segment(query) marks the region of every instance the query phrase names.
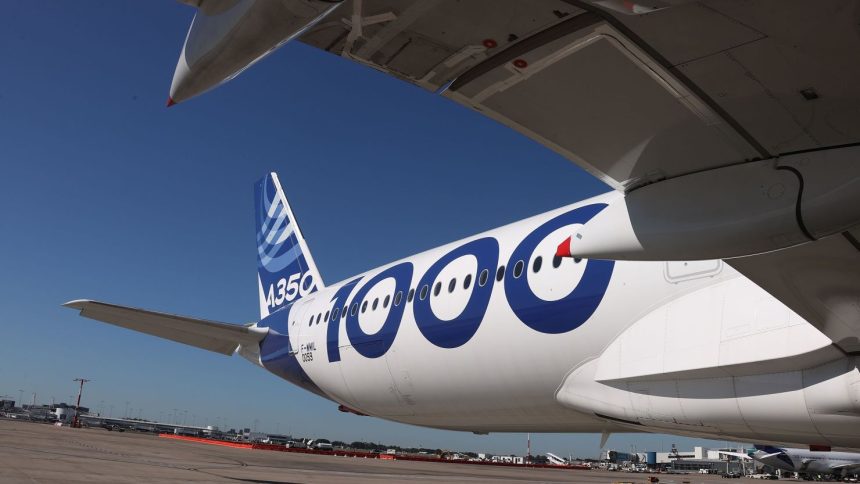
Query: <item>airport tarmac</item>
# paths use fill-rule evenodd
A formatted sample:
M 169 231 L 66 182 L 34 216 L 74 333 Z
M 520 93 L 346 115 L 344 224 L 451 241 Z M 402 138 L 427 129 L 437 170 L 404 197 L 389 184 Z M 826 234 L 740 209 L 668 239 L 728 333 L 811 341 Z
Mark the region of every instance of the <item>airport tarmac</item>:
M 557 469 L 538 469 L 366 459 L 230 448 L 160 438 L 151 434 L 109 432 L 102 429 L 77 429 L 16 421 L 0 420 L 0 483 L 135 482 L 236 482 L 259 483 L 305 483 L 450 482 L 484 483 L 495 482 L 566 482 L 580 483 L 646 482 L 648 474 L 632 474 L 612 472 Z M 696 475 L 659 475 L 660 484 L 726 482 L 718 476 Z

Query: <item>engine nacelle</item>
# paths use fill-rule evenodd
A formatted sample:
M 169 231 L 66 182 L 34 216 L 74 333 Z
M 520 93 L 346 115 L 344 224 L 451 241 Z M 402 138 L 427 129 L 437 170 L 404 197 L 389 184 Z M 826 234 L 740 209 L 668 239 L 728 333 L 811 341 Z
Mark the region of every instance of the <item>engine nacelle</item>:
M 168 106 L 188 99 L 211 89 L 231 79 L 256 62 L 317 23 L 339 5 L 340 1 L 304 0 L 197 0 L 188 2 L 198 6 L 198 11 L 192 22 L 177 64 L 170 90 Z
M 573 238 L 570 251 L 574 257 L 625 260 L 699 260 L 743 257 L 790 247 L 846 230 L 860 223 L 860 147 L 854 146 L 806 153 L 724 167 L 662 181 L 634 190 L 608 207 L 585 225 Z

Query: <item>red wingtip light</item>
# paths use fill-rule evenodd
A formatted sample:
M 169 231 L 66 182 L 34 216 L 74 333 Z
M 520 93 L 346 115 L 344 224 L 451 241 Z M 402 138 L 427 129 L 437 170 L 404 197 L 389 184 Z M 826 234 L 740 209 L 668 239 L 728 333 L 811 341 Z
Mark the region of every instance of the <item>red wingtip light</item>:
M 171 98 L 173 97 L 169 97 L 166 104 L 167 107 L 170 107 L 176 104 L 178 104 Z
M 557 248 L 556 257 L 572 257 L 571 248 L 571 240 L 573 238 L 569 237 L 563 241 Z

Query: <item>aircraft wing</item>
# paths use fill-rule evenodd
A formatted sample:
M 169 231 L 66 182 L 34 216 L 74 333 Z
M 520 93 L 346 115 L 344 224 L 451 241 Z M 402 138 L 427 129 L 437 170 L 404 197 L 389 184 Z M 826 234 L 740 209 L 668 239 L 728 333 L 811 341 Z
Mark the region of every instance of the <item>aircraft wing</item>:
M 80 315 L 89 318 L 218 353 L 231 356 L 240 345 L 254 346 L 265 336 L 266 332 L 252 327 L 222 323 L 127 307 L 89 300 L 73 300 L 63 306 L 80 310 Z
M 232 0 L 196 0 L 184 2 L 201 6 L 187 40 L 171 91 L 171 102 L 181 101 L 223 82 L 291 38 L 399 78 L 453 100 L 505 124 L 570 159 L 616 189 L 629 190 L 656 181 L 754 159 L 764 159 L 786 153 L 860 141 L 860 67 L 853 54 L 860 50 L 856 2 L 840 0 L 814 2 L 683 0 L 529 0 L 346 0 L 330 12 L 321 7 L 304 13 L 274 5 L 300 2 L 240 2 L 225 13 Z M 271 17 L 295 17 L 307 15 L 302 29 L 284 19 L 281 37 L 263 38 L 277 28 Z M 233 31 L 214 29 L 221 17 L 245 15 Z M 199 40 L 207 34 L 225 37 L 209 56 Z M 218 78 L 201 84 L 201 77 L 218 72 Z M 255 41 L 268 43 L 252 50 Z
M 572 246 L 572 256 L 624 260 L 692 260 L 725 259 L 829 336 L 843 351 L 860 351 L 860 232 L 860 72 L 859 3 L 848 0 L 795 1 L 651 0 L 347 0 L 338 4 L 320 0 L 195 0 L 186 2 L 199 7 L 175 71 L 169 104 L 183 101 L 227 81 L 291 38 L 409 82 L 497 120 L 579 165 L 626 196 L 586 224 Z
M 464 2 L 452 0 L 351 0 L 298 38 L 303 42 L 396 76 L 490 116 L 570 159 L 616 189 L 629 190 L 656 181 L 758 158 L 768 158 L 784 153 L 860 141 L 857 110 L 860 105 L 860 68 L 850 53 L 860 50 L 856 26 L 857 4 L 843 1 L 802 2 L 640 1 L 489 0 Z

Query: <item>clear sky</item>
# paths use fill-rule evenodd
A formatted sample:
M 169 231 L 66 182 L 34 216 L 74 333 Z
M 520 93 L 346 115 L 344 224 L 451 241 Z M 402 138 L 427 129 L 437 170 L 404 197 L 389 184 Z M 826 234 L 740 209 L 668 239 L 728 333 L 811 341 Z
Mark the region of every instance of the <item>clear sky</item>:
M 493 452 L 525 452 L 525 434 L 481 436 L 420 428 L 337 412 L 335 404 L 300 390 L 238 357 L 225 357 L 85 319 L 60 304 L 71 299 L 88 298 L 235 323 L 254 322 L 258 316 L 252 195 L 254 181 L 270 171 L 278 172 L 325 281 L 334 282 L 392 260 L 609 190 L 604 185 L 561 157 L 498 124 L 431 93 L 298 43 L 290 43 L 231 83 L 190 102 L 166 110 L 165 103 L 176 60 L 194 10 L 173 0 L 138 2 L 4 1 L 0 24 L 0 396 L 66 402 L 77 392 L 73 377 L 90 378 L 82 404 L 118 417 L 125 413 L 166 420 L 178 412 L 189 422 L 247 427 L 343 440 L 372 440 L 398 444 Z M 599 435 L 532 435 L 533 452 L 597 456 Z M 660 450 L 709 442 L 675 436 L 613 435 L 609 448 Z

